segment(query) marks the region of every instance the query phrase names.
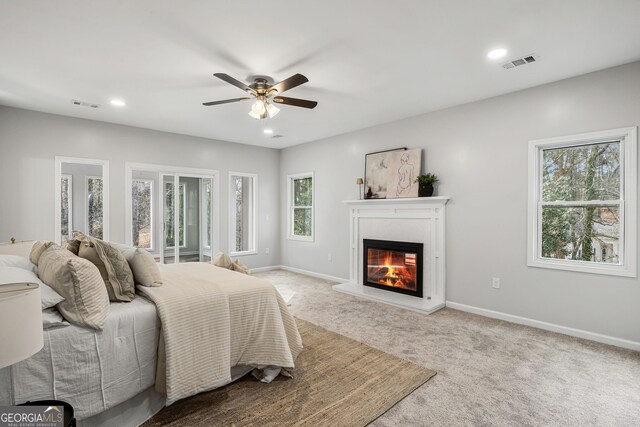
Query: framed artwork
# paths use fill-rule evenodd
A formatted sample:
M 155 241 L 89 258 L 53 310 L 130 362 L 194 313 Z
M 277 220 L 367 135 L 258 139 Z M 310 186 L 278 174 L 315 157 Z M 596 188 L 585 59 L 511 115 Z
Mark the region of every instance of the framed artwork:
M 387 198 L 398 198 L 419 197 L 418 191 L 419 185 L 415 180 L 420 173 L 421 169 L 421 149 L 412 149 L 404 151 L 397 151 L 389 153 L 387 157 L 388 172 L 387 185 Z
M 387 183 L 389 175 L 389 156 L 391 153 L 402 152 L 406 151 L 406 147 L 402 147 L 396 149 L 371 153 L 365 155 L 365 199 L 382 199 L 387 198 Z

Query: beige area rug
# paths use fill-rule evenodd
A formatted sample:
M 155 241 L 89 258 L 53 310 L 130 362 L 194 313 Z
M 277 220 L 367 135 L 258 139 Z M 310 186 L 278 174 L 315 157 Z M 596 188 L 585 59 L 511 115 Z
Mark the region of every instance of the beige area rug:
M 222 388 L 185 399 L 165 408 L 142 426 L 333 426 L 364 426 L 373 421 L 414 390 L 434 376 L 436 372 L 378 350 L 310 323 L 296 318 L 305 348 L 297 359 L 293 378 L 279 377 L 270 384 L 263 384 L 249 376 Z

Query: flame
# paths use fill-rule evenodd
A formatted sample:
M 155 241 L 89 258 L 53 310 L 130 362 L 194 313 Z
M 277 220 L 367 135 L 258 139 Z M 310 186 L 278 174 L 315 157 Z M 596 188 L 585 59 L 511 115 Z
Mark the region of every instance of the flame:
M 397 251 L 380 249 L 374 249 L 370 248 L 368 254 L 368 281 L 390 287 L 411 290 L 416 290 L 417 286 L 417 276 L 416 255 L 412 253 L 405 253 Z
M 385 272 L 383 277 L 378 279 L 378 283 L 391 287 L 394 287 L 408 289 L 412 288 L 410 281 L 415 281 L 415 272 L 408 271 L 407 267 L 393 265 L 392 255 L 392 251 L 386 251 L 385 253 L 383 265 Z
M 387 277 L 394 277 L 395 270 L 392 265 L 391 262 L 391 253 L 387 252 L 384 263 L 385 267 L 387 267 L 387 271 L 385 275 Z

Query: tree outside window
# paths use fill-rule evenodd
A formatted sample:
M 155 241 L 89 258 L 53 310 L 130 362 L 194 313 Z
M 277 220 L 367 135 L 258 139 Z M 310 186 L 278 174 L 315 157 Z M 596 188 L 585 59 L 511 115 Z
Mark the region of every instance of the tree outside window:
M 134 179 L 132 182 L 132 232 L 133 246 L 146 249 L 152 249 L 153 239 L 153 226 L 152 222 L 153 196 L 153 181 L 147 180 Z
M 542 257 L 549 258 L 577 260 L 619 264 L 620 221 L 620 141 L 543 150 L 542 199 Z
M 290 238 L 302 240 L 313 240 L 313 177 L 311 173 L 289 176 L 290 224 Z
M 257 178 L 257 174 L 234 172 L 229 172 L 230 192 L 229 232 L 230 248 L 231 255 L 244 255 L 256 253 L 256 230 L 255 223 L 256 219 L 255 212 Z
M 530 141 L 529 146 L 530 165 L 529 170 L 529 231 L 528 262 L 530 266 L 624 276 L 636 276 L 636 229 L 637 133 L 636 128 L 624 128 L 578 135 Z
M 98 239 L 103 239 L 103 180 L 99 177 L 86 177 L 87 209 L 87 234 Z
M 72 175 L 64 174 L 61 177 L 61 243 L 65 243 L 71 238 L 72 228 L 73 227 L 72 222 L 73 198 Z
M 170 182 L 165 182 L 165 210 L 166 232 L 166 247 L 171 248 L 175 246 L 175 227 L 173 201 L 174 184 Z M 179 184 L 178 194 L 176 197 L 178 204 L 179 244 L 180 248 L 185 246 L 186 212 L 186 193 L 185 184 Z
M 204 241 L 203 244 L 205 248 L 211 248 L 212 244 L 211 240 L 212 218 L 212 199 L 213 195 L 212 188 L 212 179 L 203 179 L 204 204 L 205 208 L 205 217 L 206 221 L 204 229 L 203 237 Z

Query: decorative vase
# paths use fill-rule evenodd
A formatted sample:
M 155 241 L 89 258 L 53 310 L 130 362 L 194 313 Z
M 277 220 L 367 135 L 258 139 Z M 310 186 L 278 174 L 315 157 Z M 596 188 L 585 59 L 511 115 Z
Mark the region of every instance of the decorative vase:
M 420 183 L 419 186 L 419 197 L 428 197 L 432 196 L 434 190 L 433 185 L 432 183 Z

